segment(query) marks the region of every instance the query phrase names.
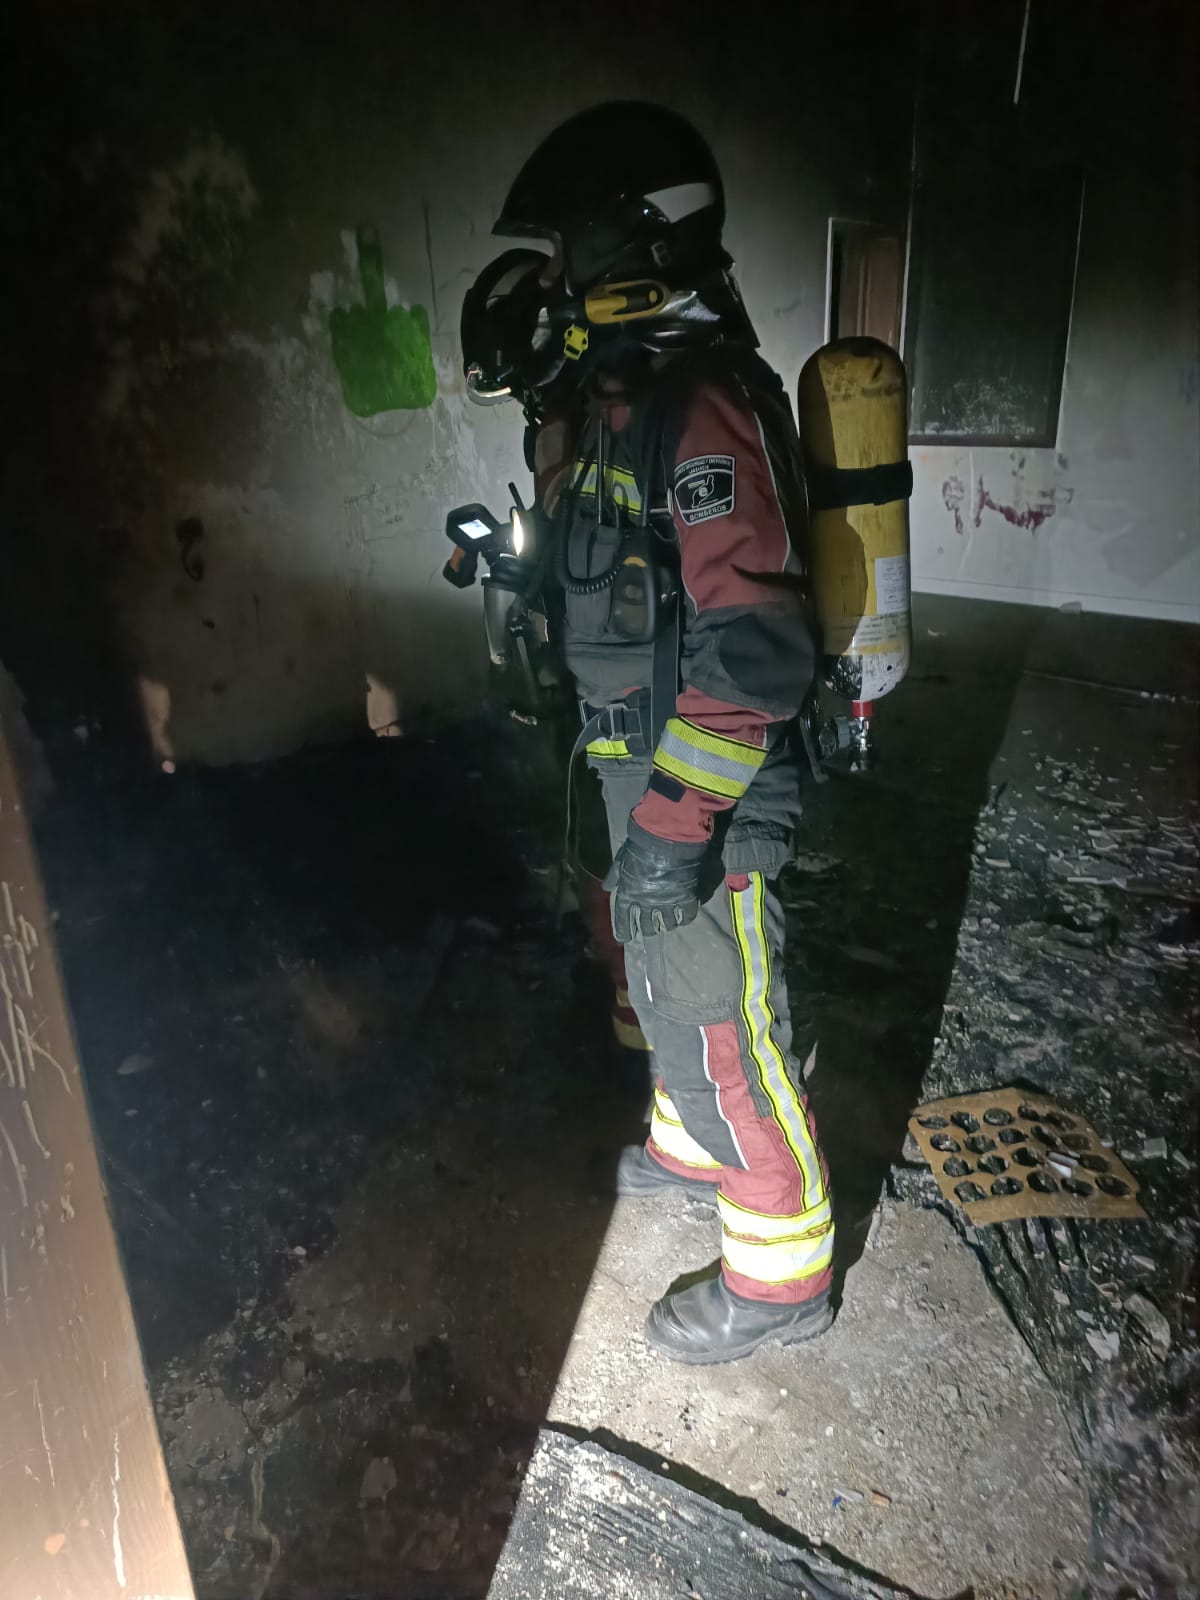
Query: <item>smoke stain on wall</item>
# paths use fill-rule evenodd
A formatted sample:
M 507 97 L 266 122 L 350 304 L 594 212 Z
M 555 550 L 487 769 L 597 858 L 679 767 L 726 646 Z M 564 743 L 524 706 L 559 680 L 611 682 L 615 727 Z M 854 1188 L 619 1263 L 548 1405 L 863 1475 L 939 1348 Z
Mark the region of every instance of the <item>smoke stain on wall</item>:
M 427 313 L 422 306 L 387 306 L 382 246 L 377 229 L 361 224 L 356 231 L 359 278 L 363 296 L 363 304 L 333 308 L 329 321 L 333 358 L 341 381 L 343 397 L 349 410 L 356 416 L 369 417 L 386 411 L 424 409 L 433 403 L 437 390 Z
M 243 264 L 247 227 L 260 202 L 241 154 L 217 137 L 193 144 L 176 164 L 152 171 L 122 249 L 112 265 L 111 282 L 99 308 L 101 344 L 110 352 L 110 364 L 99 407 L 101 419 L 111 423 L 127 412 L 136 424 L 152 412 L 154 395 L 190 357 L 205 350 L 205 337 L 221 325 L 224 304 Z

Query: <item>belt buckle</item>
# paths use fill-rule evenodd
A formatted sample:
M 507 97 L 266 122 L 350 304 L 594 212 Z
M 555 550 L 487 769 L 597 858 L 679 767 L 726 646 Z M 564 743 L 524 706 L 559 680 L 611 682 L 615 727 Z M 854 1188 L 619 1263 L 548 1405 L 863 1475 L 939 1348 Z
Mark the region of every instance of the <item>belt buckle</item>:
M 623 703 L 617 702 L 605 708 L 607 719 L 607 736 L 615 742 L 625 738 L 627 732 L 625 722 L 625 716 L 627 708 Z

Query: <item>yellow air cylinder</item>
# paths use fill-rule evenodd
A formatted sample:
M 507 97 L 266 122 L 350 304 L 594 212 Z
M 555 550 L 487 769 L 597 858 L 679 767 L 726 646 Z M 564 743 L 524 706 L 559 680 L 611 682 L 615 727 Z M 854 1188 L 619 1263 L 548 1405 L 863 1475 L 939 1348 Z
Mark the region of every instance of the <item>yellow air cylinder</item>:
M 890 346 L 869 337 L 837 339 L 813 353 L 801 371 L 798 389 L 798 419 L 810 500 L 809 562 L 814 598 L 822 633 L 823 669 L 827 687 L 854 702 L 855 716 L 869 716 L 870 703 L 893 690 L 905 676 L 911 657 L 911 608 L 908 507 L 913 477 L 907 457 L 907 380 L 901 358 Z

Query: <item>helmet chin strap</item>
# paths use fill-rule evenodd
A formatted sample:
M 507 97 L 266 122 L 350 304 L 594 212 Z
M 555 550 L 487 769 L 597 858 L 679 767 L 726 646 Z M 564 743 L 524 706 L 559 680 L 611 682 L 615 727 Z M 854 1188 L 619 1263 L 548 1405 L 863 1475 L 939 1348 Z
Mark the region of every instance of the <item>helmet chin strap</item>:
M 643 342 L 629 339 L 605 343 L 604 348 L 598 348 L 587 374 L 590 383 L 614 383 L 621 388 L 632 387 L 638 379 L 653 371 L 658 357 Z

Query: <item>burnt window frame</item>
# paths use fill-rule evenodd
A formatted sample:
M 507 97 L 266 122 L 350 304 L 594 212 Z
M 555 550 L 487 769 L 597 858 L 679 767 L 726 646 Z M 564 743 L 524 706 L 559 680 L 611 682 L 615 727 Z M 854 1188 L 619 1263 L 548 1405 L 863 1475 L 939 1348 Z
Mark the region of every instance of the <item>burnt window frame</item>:
M 981 432 L 966 427 L 935 431 L 916 427 L 921 278 L 924 267 L 922 213 L 931 201 L 930 188 L 919 171 L 915 173 L 907 247 L 901 330 L 902 355 L 910 382 L 911 444 L 1022 449 L 1056 448 L 1061 424 L 1062 402 L 1075 299 L 1086 190 L 1085 174 L 1078 168 L 1061 169 L 1060 182 L 1070 185 L 1073 193 L 1068 221 L 1074 224 L 1070 248 L 1065 252 L 1059 282 L 1053 291 L 1062 306 L 1050 351 L 1051 384 L 1040 425 L 1023 432 L 1012 430 Z
M 1098 92 L 1094 37 L 1080 36 L 1072 8 L 1041 4 L 1034 0 L 998 0 L 994 8 L 961 8 L 949 0 L 919 0 L 920 61 L 914 89 L 911 158 L 900 346 L 910 381 L 910 443 L 923 446 L 1053 449 L 1058 447 L 1084 225 L 1088 170 L 1093 155 L 1088 136 Z M 964 425 L 953 430 L 929 431 L 918 414 L 920 288 L 930 258 L 924 246 L 929 206 L 944 199 L 948 213 L 963 185 L 984 186 L 990 173 L 1000 181 L 1000 207 L 1008 177 L 1015 192 L 1029 178 L 1031 203 L 1046 180 L 1056 181 L 1071 208 L 1060 277 L 1055 288 L 1063 312 L 1055 327 L 1046 405 L 1034 428 L 983 431 Z

